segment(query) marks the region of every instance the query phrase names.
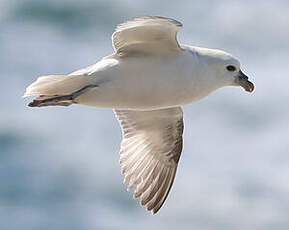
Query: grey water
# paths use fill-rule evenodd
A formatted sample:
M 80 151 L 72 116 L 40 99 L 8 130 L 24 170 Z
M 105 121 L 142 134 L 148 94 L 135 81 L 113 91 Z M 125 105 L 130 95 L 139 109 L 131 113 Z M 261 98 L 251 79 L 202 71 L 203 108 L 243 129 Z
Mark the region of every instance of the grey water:
M 0 0 L 0 220 L 0 230 L 60 229 L 65 230 L 115 229 L 206 229 L 210 230 L 243 229 L 284 230 L 289 228 L 289 78 L 288 71 L 289 49 L 289 0 L 265 1 L 212 1 L 206 0 L 202 1 L 104 0 L 52 0 L 48 1 L 30 0 Z M 25 89 L 37 76 L 57 73 L 64 74 L 94 63 L 102 57 L 113 52 L 110 39 L 115 25 L 133 17 L 144 15 L 158 15 L 171 17 L 183 22 L 184 27 L 179 34 L 180 43 L 226 50 L 241 60 L 243 70 L 257 86 L 254 94 L 249 94 L 240 88 L 230 87 L 219 90 L 200 102 L 184 107 L 185 121 L 184 147 L 174 185 L 165 204 L 158 214 L 153 216 L 140 206 L 122 183 L 118 161 L 118 154 L 121 132 L 111 110 L 81 106 L 72 106 L 68 108 L 52 107 L 38 109 L 26 107 L 29 100 L 21 98 Z

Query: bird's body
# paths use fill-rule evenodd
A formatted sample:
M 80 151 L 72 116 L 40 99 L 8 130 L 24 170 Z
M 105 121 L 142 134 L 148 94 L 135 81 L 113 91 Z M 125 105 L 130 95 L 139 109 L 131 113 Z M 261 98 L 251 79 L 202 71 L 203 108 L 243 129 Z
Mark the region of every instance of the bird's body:
M 186 47 L 182 53 L 172 53 L 166 56 L 150 56 L 123 58 L 116 56 L 105 58 L 93 65 L 86 76 L 91 79 L 91 83 L 99 86 L 76 98 L 74 102 L 87 105 L 101 107 L 107 107 L 121 109 L 125 109 L 148 110 L 173 107 L 191 103 L 206 96 L 218 87 L 215 81 L 210 81 L 202 76 L 208 75 L 205 64 L 203 68 L 196 68 L 194 64 L 199 64 L 198 56 L 192 48 Z
M 181 45 L 176 41 L 176 35 L 182 24 L 174 20 L 160 17 L 143 17 L 131 20 L 118 26 L 112 38 L 116 53 L 104 58 L 95 64 L 67 75 L 53 75 L 41 77 L 27 88 L 25 96 L 38 96 L 29 106 L 39 106 L 81 104 L 92 106 L 113 108 L 123 130 L 123 140 L 121 146 L 121 157 L 122 171 L 125 175 L 125 182 L 129 183 L 128 189 L 135 188 L 135 197 L 141 197 L 141 203 L 154 212 L 158 211 L 166 199 L 173 182 L 182 148 L 183 123 L 181 105 L 189 104 L 201 99 L 217 89 L 225 86 L 240 85 L 252 93 L 254 86 L 241 71 L 239 61 L 224 51 Z

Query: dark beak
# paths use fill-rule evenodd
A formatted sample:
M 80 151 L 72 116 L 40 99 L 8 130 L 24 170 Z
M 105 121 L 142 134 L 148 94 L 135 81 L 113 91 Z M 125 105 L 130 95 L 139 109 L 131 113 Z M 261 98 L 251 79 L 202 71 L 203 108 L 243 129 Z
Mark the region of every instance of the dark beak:
M 235 81 L 236 84 L 241 86 L 248 92 L 253 92 L 254 88 L 254 84 L 248 80 L 248 77 L 240 70 L 237 75 Z

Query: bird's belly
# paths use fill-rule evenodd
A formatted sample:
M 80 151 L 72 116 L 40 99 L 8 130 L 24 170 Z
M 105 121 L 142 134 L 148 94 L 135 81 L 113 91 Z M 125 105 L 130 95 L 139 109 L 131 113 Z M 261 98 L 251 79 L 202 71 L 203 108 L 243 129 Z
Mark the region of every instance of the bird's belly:
M 198 92 L 193 88 L 198 88 L 196 82 L 192 81 L 192 72 L 190 69 L 185 71 L 184 70 L 181 60 L 179 65 L 174 58 L 174 62 L 167 61 L 165 64 L 162 59 L 159 64 L 158 61 L 148 62 L 137 60 L 135 62 L 131 61 L 127 63 L 122 63 L 113 69 L 108 70 L 102 78 L 108 80 L 98 86 L 92 89 L 77 98 L 77 103 L 99 107 L 106 107 L 122 109 L 137 109 L 141 110 L 173 107 L 185 104 L 191 103 L 199 98 Z
M 147 110 L 165 108 L 178 106 L 191 103 L 194 101 L 198 100 L 198 96 L 194 95 L 190 92 L 189 87 L 183 86 L 177 84 L 161 83 L 148 84 L 147 85 L 145 81 L 141 82 L 140 80 L 131 86 L 132 82 L 129 84 L 124 84 L 119 82 L 118 84 L 113 84 L 107 83 L 107 85 L 102 85 L 101 87 L 92 89 L 86 93 L 80 96 L 77 100 L 78 103 L 87 105 L 91 106 L 102 107 L 116 108 L 121 109 L 126 109 Z

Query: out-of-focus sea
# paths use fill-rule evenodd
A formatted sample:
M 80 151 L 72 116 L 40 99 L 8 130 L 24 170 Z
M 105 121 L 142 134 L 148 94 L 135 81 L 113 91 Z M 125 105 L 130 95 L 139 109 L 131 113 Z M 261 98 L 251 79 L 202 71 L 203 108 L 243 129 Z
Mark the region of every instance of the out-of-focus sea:
M 289 0 L 263 1 L 232 1 L 226 0 L 214 1 L 204 0 L 200 1 L 110 0 L 51 0 L 47 1 L 33 0 L 0 0 L 0 224 L 0 230 L 37 230 L 41 229 L 66 230 L 117 229 L 172 229 L 237 230 L 242 229 L 289 230 L 289 31 Z M 179 39 L 182 43 L 226 50 L 241 60 L 243 70 L 257 86 L 254 94 L 249 94 L 240 88 L 230 87 L 219 90 L 200 102 L 184 107 L 185 121 L 184 148 L 174 185 L 164 206 L 157 215 L 153 216 L 138 204 L 123 184 L 118 161 L 118 154 L 121 132 L 111 110 L 83 106 L 32 108 L 26 106 L 29 100 L 21 98 L 27 85 L 35 80 L 37 76 L 56 73 L 64 74 L 96 62 L 102 57 L 113 52 L 110 39 L 115 25 L 129 18 L 142 15 L 158 15 L 171 17 L 183 22 L 184 28 L 179 34 Z

